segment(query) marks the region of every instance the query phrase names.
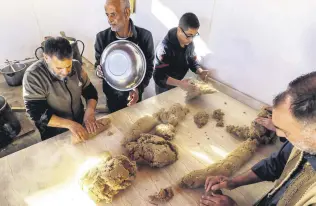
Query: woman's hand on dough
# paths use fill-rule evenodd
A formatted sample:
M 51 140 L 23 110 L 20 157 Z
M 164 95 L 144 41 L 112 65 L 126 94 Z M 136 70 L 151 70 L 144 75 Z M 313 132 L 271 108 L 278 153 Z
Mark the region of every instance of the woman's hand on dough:
M 210 196 L 202 196 L 202 198 L 200 200 L 200 206 L 237 206 L 236 202 L 231 198 L 227 196 L 224 195 L 214 194 Z
M 206 193 L 210 191 L 215 191 L 223 189 L 227 189 L 231 190 L 235 188 L 233 181 L 229 178 L 224 176 L 208 176 L 205 183 L 205 187 Z

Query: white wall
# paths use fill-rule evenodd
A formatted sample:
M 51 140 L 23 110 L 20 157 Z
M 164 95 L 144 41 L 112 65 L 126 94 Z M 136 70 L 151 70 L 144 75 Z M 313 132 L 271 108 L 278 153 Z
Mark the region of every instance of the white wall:
M 315 56 L 316 50 L 316 2 L 312 0 L 303 1 L 295 0 L 266 0 L 262 1 L 242 0 L 237 1 L 233 0 L 217 0 L 215 6 L 215 10 L 212 28 L 209 38 L 209 48 L 213 51 L 213 55 L 209 58 L 207 58 L 205 63 L 209 66 L 217 69 L 217 73 L 216 77 L 220 80 L 258 99 L 267 103 L 271 103 L 272 98 L 279 92 L 286 88 L 287 84 L 292 80 L 302 74 L 315 71 L 316 60 Z
M 263 102 L 270 104 L 274 96 L 285 88 L 289 82 L 300 75 L 314 70 L 316 60 L 315 56 L 316 46 L 316 2 L 312 0 L 303 1 L 295 0 L 263 0 L 259 1 L 247 0 L 199 0 L 195 1 L 185 0 L 180 1 L 176 0 L 138 0 L 136 20 L 138 24 L 151 29 L 157 42 L 161 40 L 171 25 L 176 25 L 178 18 L 184 13 L 190 11 L 196 13 L 201 22 L 201 38 L 196 42 L 198 53 L 204 56 L 202 62 L 205 67 L 215 69 L 215 78 Z
M 0 64 L 2 64 L 6 58 L 11 60 L 18 59 L 23 59 L 26 57 L 34 56 L 33 55 L 35 48 L 39 45 L 38 43 L 40 40 L 40 32 L 37 25 L 36 19 L 33 12 L 32 5 L 33 4 L 29 4 L 29 1 L 17 0 L 13 0 L 7 1 L 1 0 L 0 3 L 0 26 L 1 30 L 0 35 Z
M 190 11 L 196 13 L 201 22 L 201 38 L 196 40 L 198 54 L 205 57 L 202 60 L 204 66 L 216 69 L 215 78 L 226 83 L 231 86 L 264 102 L 270 103 L 274 95 L 286 87 L 289 81 L 301 74 L 314 70 L 315 60 L 314 56 L 316 45 L 316 2 L 312 0 L 301 1 L 293 0 L 206 0 L 136 0 L 136 14 L 132 16 L 136 24 L 152 31 L 156 45 L 163 38 L 169 29 L 177 25 L 179 19 L 182 14 Z M 107 21 L 104 12 L 103 5 L 105 0 L 95 0 L 91 1 L 81 0 L 56 0 L 52 1 L 44 0 L 1 0 L 0 9 L 1 13 L 0 26 L 2 30 L 0 37 L 0 63 L 6 59 L 20 59 L 32 56 L 36 47 L 39 46 L 44 37 L 50 35 L 58 35 L 60 30 L 64 30 L 68 36 L 72 36 L 85 42 L 86 46 L 85 57 L 94 62 L 93 46 L 96 33 L 108 27 Z
M 56 0 L 52 1 L 46 0 L 1 0 L 0 13 L 1 11 L 0 26 L 1 27 L 0 40 L 1 45 L 0 52 L 0 65 L 6 58 L 13 59 L 22 59 L 34 56 L 34 50 L 39 47 L 45 36 L 58 36 L 60 31 L 65 31 L 67 36 L 71 36 L 81 40 L 86 44 L 86 50 L 84 54 L 89 60 L 94 60 L 94 52 L 93 47 L 96 33 L 108 27 L 108 25 L 103 7 L 105 0 L 99 0 L 88 1 L 84 0 Z

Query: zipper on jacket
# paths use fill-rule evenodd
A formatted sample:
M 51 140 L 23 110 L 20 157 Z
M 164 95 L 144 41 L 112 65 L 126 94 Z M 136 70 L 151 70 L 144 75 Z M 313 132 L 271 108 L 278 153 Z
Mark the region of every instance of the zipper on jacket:
M 73 99 L 72 94 L 69 89 L 67 85 L 68 80 L 66 79 L 68 78 L 64 79 L 64 81 L 66 88 L 70 95 L 71 101 L 71 102 L 70 106 L 73 120 L 75 121 L 75 117 L 72 105 L 73 105 Z

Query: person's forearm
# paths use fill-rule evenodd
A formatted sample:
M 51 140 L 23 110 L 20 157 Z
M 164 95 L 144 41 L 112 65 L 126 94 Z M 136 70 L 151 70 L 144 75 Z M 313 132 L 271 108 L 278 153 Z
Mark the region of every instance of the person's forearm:
M 57 115 L 52 115 L 52 116 L 49 121 L 47 126 L 51 127 L 64 128 L 69 129 L 69 127 L 73 122 L 74 121 L 70 120 L 56 116 Z
M 166 82 L 167 85 L 175 86 L 179 86 L 181 82 L 181 81 L 171 77 L 168 77 L 167 81 Z
M 96 108 L 97 104 L 97 101 L 94 99 L 89 99 L 87 103 L 86 111 L 87 110 L 92 110 L 94 112 Z
M 248 171 L 242 174 L 231 179 L 233 184 L 233 187 L 236 188 L 238 187 L 247 185 L 257 183 L 263 181 L 251 170 Z
M 198 75 L 202 73 L 203 70 L 200 66 L 198 69 L 197 67 L 196 74 L 198 74 Z

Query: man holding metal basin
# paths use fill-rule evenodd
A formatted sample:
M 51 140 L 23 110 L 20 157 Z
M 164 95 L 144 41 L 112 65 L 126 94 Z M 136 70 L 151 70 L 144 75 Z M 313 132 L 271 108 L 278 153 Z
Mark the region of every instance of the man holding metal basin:
M 195 14 L 191 13 L 185 13 L 180 19 L 178 27 L 176 27 L 170 30 L 169 31 L 164 39 L 158 46 L 156 51 L 155 64 L 155 70 L 153 75 L 156 85 L 156 94 L 162 93 L 178 86 L 179 87 L 186 91 L 195 88 L 189 83 L 188 79 L 183 79 L 190 68 L 192 72 L 193 72 L 199 75 L 203 80 L 206 79 L 209 74 L 209 70 L 203 70 L 199 64 L 196 57 L 193 39 L 194 38 L 199 35 L 198 31 L 200 26 L 199 20 Z
M 72 48 L 68 40 L 61 37 L 50 38 L 45 41 L 44 50 L 44 59 L 38 61 L 29 67 L 26 71 L 23 80 L 23 97 L 27 112 L 39 130 L 41 135 L 42 140 L 44 140 L 64 132 L 68 129 L 73 133 L 72 137 L 74 142 L 82 141 L 88 138 L 88 133 L 95 133 L 99 126 L 96 122 L 95 115 L 95 109 L 98 98 L 97 92 L 86 73 L 82 68 L 78 60 L 73 60 L 73 53 Z M 85 112 L 81 99 L 82 95 L 85 99 L 87 104 Z M 82 125 L 84 123 L 86 130 Z
M 95 66 L 97 70 L 97 75 L 103 79 L 103 90 L 106 96 L 108 108 L 111 113 L 135 104 L 140 101 L 141 101 L 144 90 L 147 87 L 152 76 L 154 64 L 154 46 L 151 32 L 139 27 L 135 26 L 130 18 L 130 4 L 129 0 L 107 0 L 105 4 L 105 10 L 110 26 L 111 27 L 97 34 L 95 45 L 95 55 L 96 61 Z

